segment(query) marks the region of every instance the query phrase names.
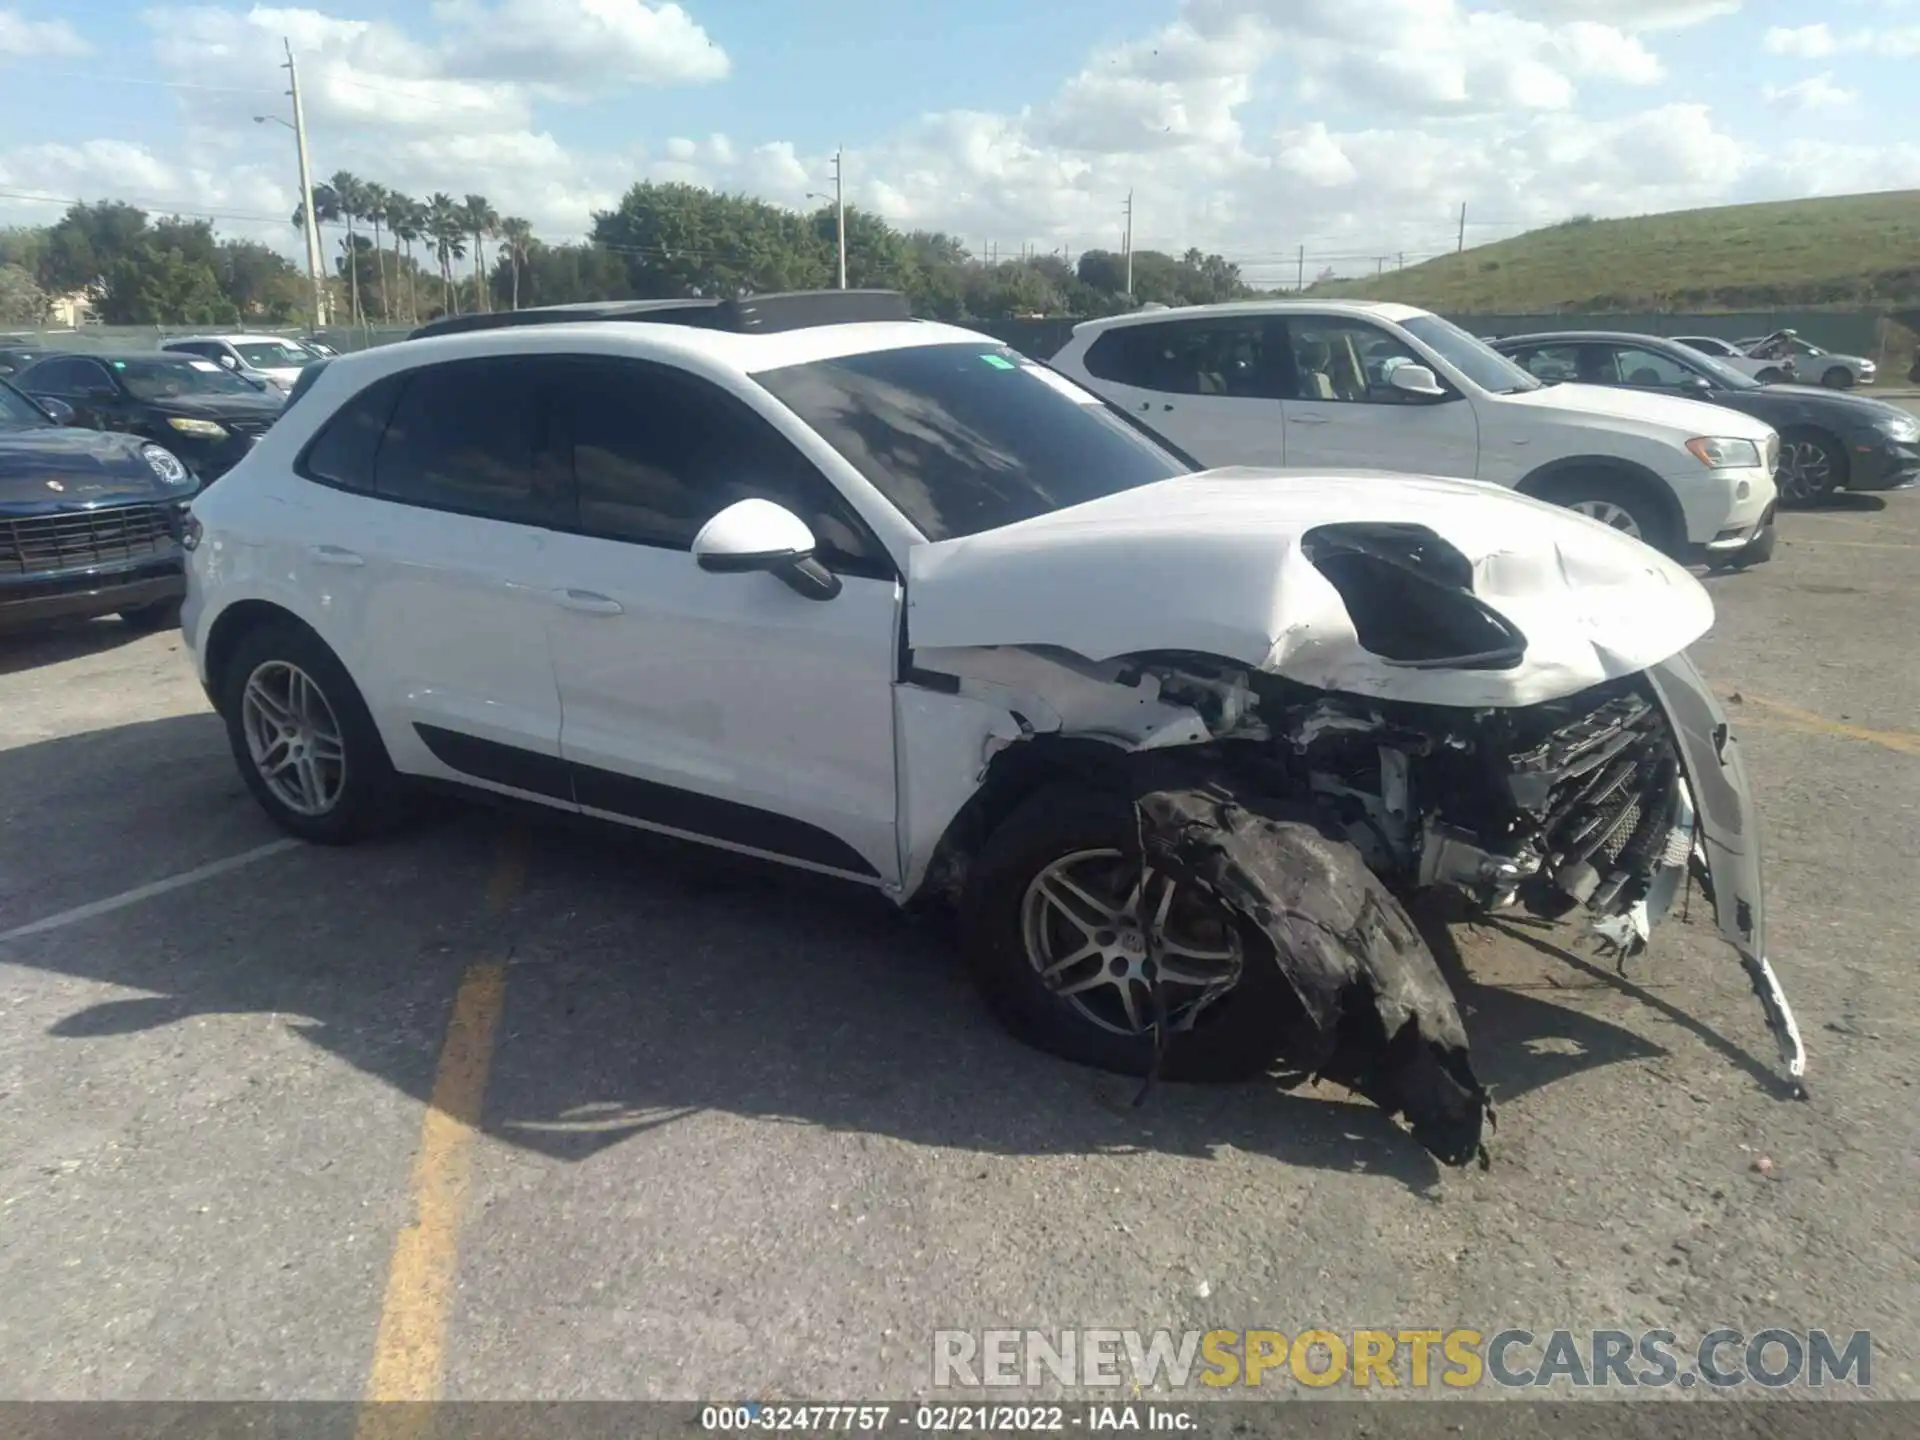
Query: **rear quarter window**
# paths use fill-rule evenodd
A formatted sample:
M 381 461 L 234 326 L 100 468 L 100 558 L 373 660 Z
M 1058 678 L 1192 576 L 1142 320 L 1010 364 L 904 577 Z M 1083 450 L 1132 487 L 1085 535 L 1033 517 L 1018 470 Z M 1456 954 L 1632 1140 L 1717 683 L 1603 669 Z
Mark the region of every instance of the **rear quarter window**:
M 373 492 L 376 462 L 382 440 L 407 377 L 403 373 L 382 378 L 353 395 L 323 425 L 294 466 L 298 475 L 339 488 L 365 493 Z M 302 373 L 287 403 L 288 410 L 312 387 L 316 373 L 323 366 L 317 365 Z

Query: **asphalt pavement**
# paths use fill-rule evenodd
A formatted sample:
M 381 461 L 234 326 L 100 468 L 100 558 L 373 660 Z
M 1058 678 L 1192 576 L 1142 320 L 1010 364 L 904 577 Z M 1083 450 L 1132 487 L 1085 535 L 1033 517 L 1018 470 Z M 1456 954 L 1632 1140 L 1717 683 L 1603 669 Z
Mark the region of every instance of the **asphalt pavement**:
M 1771 950 L 1811 1050 L 1810 1100 L 1788 1098 L 1759 1011 L 1700 899 L 1621 972 L 1559 931 L 1456 925 L 1476 1065 L 1499 1105 L 1490 1168 L 1446 1172 L 1373 1108 L 1331 1089 L 1162 1087 L 1139 1109 L 1131 1086 L 1021 1049 L 982 1012 L 939 925 L 905 920 L 871 895 L 645 839 L 580 833 L 455 807 L 386 842 L 341 851 L 282 844 L 245 792 L 174 634 L 134 638 L 108 620 L 0 645 L 0 1399 L 560 1399 L 929 1396 L 935 1330 L 1473 1328 L 1872 1331 L 1874 1394 L 1920 1400 L 1920 1262 L 1913 1237 L 1920 1026 L 1915 857 L 1920 848 L 1920 494 L 1788 515 L 1774 564 L 1709 580 L 1720 619 L 1696 652 L 1739 725 L 1769 829 Z

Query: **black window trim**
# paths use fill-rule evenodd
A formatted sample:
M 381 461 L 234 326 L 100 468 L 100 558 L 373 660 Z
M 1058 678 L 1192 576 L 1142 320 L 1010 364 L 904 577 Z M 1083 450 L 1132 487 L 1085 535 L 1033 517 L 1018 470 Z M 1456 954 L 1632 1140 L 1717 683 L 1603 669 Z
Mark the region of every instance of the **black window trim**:
M 430 503 L 343 484 L 313 473 L 308 458 L 337 418 L 369 391 L 389 381 L 397 381 L 373 456 L 375 470 L 395 413 L 415 377 L 433 368 L 484 360 L 516 359 L 608 361 L 652 367 L 705 384 L 746 409 L 820 478 L 821 484 L 840 499 L 846 518 L 872 547 L 872 562 L 840 560 L 828 567 L 838 576 L 901 584 L 904 576 L 889 551 L 839 486 L 785 434 L 746 402 L 697 372 L 650 358 L 599 351 L 510 352 L 432 361 L 388 372 L 367 382 L 337 403 L 302 444 L 291 466 L 297 478 L 338 492 L 383 503 L 668 552 L 689 555 L 689 547 L 609 535 L 550 515 L 541 519 L 509 519 L 474 508 Z M 535 448 L 536 460 L 562 440 L 570 449 L 572 434 L 558 423 L 548 374 L 535 403 L 542 443 Z M 568 454 L 568 484 L 576 484 Z

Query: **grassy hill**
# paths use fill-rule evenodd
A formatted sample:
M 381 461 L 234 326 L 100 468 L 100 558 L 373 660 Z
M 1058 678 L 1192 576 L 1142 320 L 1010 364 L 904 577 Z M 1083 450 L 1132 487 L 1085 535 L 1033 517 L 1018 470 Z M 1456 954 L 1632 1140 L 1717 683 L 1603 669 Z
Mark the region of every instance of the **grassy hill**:
M 1549 311 L 1673 311 L 1740 310 L 1816 305 L 1920 304 L 1920 190 L 1731 206 L 1608 220 L 1583 217 L 1365 280 L 1327 282 L 1314 293 L 1401 301 L 1451 313 L 1523 313 Z

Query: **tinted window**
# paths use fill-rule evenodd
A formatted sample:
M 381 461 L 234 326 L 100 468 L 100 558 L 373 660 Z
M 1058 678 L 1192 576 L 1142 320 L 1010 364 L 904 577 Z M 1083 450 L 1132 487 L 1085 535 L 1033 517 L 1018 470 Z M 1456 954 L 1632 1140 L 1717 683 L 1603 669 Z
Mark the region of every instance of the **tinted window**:
M 1539 382 L 1483 341 L 1448 321 L 1433 315 L 1417 315 L 1401 322 L 1402 328 L 1481 388 L 1494 393 L 1511 393 L 1539 388 Z
M 1393 387 L 1388 378 L 1400 365 L 1427 363 L 1403 341 L 1373 323 L 1342 318 L 1306 316 L 1288 319 L 1287 326 L 1295 371 L 1296 399 L 1379 404 L 1425 404 L 1423 399 Z
M 551 475 L 536 463 L 539 386 L 544 367 L 534 358 L 499 357 L 429 366 L 409 372 L 376 457 L 375 489 L 383 498 L 521 523 L 547 524 L 553 517 Z
M 845 572 L 892 576 L 891 562 L 832 485 L 802 453 L 748 407 L 698 376 L 642 362 L 576 357 L 567 362 L 555 390 L 556 402 L 568 415 L 579 527 L 587 533 L 636 543 L 686 549 L 705 522 L 722 509 L 744 498 L 766 498 L 789 509 L 813 528 L 822 561 Z
M 42 393 L 70 396 L 83 396 L 90 387 L 108 385 L 110 379 L 94 361 L 77 358 L 55 358 L 36 365 L 21 378 L 25 388 Z
M 283 341 L 241 342 L 232 345 L 243 363 L 254 368 L 297 368 L 309 364 L 315 357 L 309 352 Z
M 1512 357 L 1533 375 L 1544 382 L 1568 382 L 1585 378 L 1597 383 L 1611 383 L 1611 377 L 1592 376 L 1582 377 L 1580 370 L 1580 356 L 1583 348 L 1570 345 L 1544 345 L 1511 352 Z
M 259 395 L 261 390 L 208 360 L 194 356 L 166 354 L 149 359 L 115 359 L 108 362 L 127 390 L 141 400 L 158 401 L 183 396 L 226 395 Z
M 216 358 L 221 352 L 221 348 L 207 342 L 170 342 L 161 348 L 171 353 L 191 354 L 209 358 Z
M 755 378 L 823 437 L 923 533 L 935 540 L 987 530 L 1189 472 L 1189 467 L 1076 385 L 1005 348 L 983 343 L 921 346 L 850 356 L 762 373 Z
M 1114 327 L 1100 336 L 1089 349 L 1084 362 L 1090 376 L 1168 394 L 1213 395 L 1246 398 L 1280 398 L 1286 393 L 1287 359 L 1273 339 L 1278 328 L 1260 316 L 1173 321 Z
M 35 405 L 9 385 L 0 382 L 0 428 L 9 429 L 34 428 L 50 426 L 53 422 Z
M 375 484 L 375 464 L 380 444 L 405 378 L 403 374 L 384 378 L 352 397 L 327 421 L 296 466 L 297 472 L 322 482 L 357 491 L 373 491 Z

